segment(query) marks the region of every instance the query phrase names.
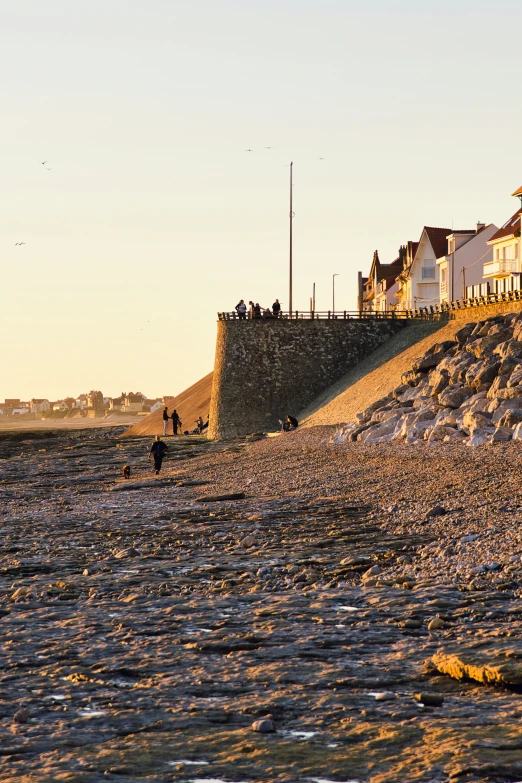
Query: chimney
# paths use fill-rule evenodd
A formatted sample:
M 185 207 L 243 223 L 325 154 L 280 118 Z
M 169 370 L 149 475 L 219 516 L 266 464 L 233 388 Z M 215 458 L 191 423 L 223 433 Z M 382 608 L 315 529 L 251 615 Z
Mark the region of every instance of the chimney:
M 481 222 L 477 222 L 476 227 L 476 233 L 479 233 L 485 226 L 485 224 Z

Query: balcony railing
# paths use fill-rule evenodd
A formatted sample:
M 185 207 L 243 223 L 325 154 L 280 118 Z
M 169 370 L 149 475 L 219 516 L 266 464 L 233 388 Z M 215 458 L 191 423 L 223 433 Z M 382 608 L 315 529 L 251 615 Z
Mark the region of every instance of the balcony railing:
M 448 287 L 447 282 L 442 282 L 441 280 L 440 285 L 440 294 L 441 298 L 447 296 L 448 292 Z
M 498 259 L 484 264 L 483 271 L 483 277 L 489 277 L 504 274 L 510 274 L 519 271 L 519 264 L 517 259 Z

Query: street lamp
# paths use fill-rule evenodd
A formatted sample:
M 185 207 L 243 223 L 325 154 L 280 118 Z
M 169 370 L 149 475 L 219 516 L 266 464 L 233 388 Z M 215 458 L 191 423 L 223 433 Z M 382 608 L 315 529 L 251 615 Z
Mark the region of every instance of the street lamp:
M 335 311 L 335 277 L 340 275 L 338 274 L 340 273 L 334 273 L 332 277 L 332 312 L 334 315 Z

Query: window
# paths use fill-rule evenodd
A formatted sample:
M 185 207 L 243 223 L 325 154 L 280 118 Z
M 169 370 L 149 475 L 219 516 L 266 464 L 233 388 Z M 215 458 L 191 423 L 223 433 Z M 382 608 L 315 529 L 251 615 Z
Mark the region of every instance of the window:
M 435 277 L 435 268 L 433 267 L 428 267 L 424 266 L 423 268 L 422 266 L 422 279 L 434 279 Z

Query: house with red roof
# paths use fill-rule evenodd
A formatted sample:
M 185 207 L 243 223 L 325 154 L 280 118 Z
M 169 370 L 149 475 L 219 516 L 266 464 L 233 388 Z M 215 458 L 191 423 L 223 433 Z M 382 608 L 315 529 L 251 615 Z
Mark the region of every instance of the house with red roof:
M 408 310 L 438 305 L 440 294 L 439 290 L 440 278 L 439 268 L 436 262 L 438 258 L 447 252 L 447 236 L 452 233 L 451 229 L 436 227 L 424 226 L 419 242 L 409 242 L 404 260 L 403 269 L 399 276 L 399 290 L 397 294 L 398 301 L 397 310 Z
M 483 265 L 483 276 L 491 281 L 492 293 L 501 293 L 522 289 L 521 278 L 522 273 L 521 260 L 522 256 L 521 235 L 522 201 L 522 186 L 511 195 L 520 198 L 520 208 L 491 237 L 487 244 L 492 248 L 492 259 Z
M 364 278 L 363 289 L 363 298 L 362 309 L 368 311 L 388 311 L 394 308 L 396 302 L 395 295 L 398 289 L 397 278 L 402 268 L 402 258 L 403 248 L 400 248 L 398 257 L 392 262 L 388 264 L 381 263 L 379 257 L 377 249 L 374 254 L 370 271 L 368 278 Z

